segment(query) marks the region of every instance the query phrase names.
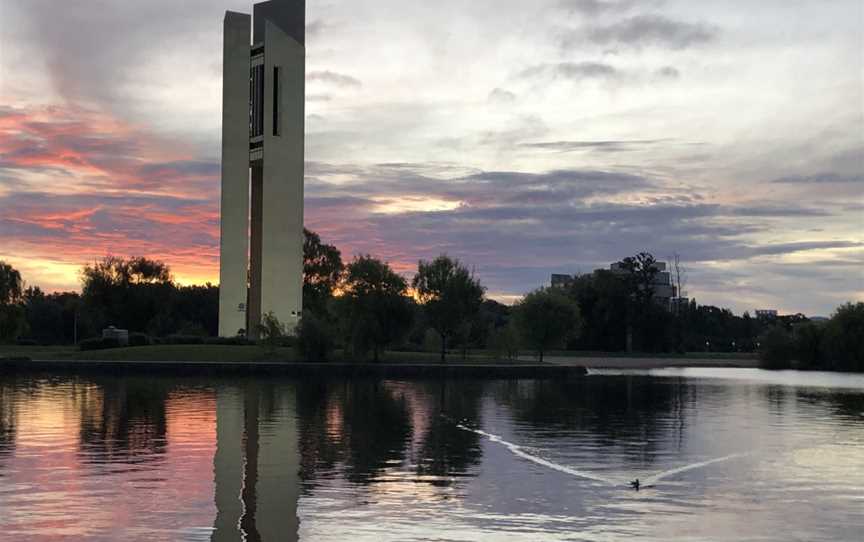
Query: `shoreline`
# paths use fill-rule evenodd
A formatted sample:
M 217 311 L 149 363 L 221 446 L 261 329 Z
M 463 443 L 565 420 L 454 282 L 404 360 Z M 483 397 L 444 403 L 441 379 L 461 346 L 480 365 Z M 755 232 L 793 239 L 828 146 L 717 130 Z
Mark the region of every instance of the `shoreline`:
M 561 366 L 606 369 L 637 369 L 641 370 L 667 368 L 759 368 L 759 361 L 757 357 L 747 358 L 698 358 L 676 357 L 591 357 L 561 356 L 546 356 L 543 363 Z
M 26 358 L 0 358 L 0 373 L 34 371 L 38 372 L 115 374 L 144 372 L 154 374 L 207 375 L 220 374 L 301 376 L 375 377 L 458 377 L 485 378 L 567 378 L 586 375 L 589 369 L 635 369 L 639 370 L 678 367 L 743 368 L 758 368 L 758 359 L 735 359 L 666 358 L 650 357 L 588 357 L 548 356 L 542 364 L 526 356 L 514 362 L 490 362 L 476 363 L 455 361 L 450 363 L 406 361 L 368 362 L 216 361 L 79 360 L 34 360 Z
M 587 375 L 587 368 L 573 365 L 526 363 L 499 364 L 491 363 L 395 363 L 391 362 L 373 363 L 248 361 L 241 362 L 221 361 L 163 361 L 89 360 L 41 360 L 7 359 L 0 361 L 0 375 L 7 372 L 36 372 L 120 374 L 145 372 L 151 374 L 196 375 L 253 375 L 365 377 L 449 377 L 453 376 L 478 378 L 565 378 Z

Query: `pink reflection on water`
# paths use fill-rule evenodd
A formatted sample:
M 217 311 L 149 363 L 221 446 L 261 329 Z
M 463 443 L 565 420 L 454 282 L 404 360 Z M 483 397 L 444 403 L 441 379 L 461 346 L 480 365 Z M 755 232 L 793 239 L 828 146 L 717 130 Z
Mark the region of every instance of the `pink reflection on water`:
M 209 390 L 174 391 L 152 399 L 142 394 L 147 388 L 144 382 L 114 388 L 74 382 L 15 391 L 4 399 L 13 403 L 14 450 L 4 459 L 0 487 L 0 540 L 56 540 L 68 537 L 91 540 L 208 540 L 216 510 L 213 501 L 213 456 L 215 449 L 215 395 Z M 91 441 L 105 440 L 99 447 Z

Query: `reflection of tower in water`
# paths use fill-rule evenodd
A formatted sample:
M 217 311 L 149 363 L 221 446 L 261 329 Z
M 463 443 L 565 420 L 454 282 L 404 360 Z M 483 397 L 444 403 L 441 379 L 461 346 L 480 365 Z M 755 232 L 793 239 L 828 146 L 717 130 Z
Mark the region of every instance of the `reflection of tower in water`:
M 15 445 L 16 425 L 16 413 L 13 407 L 13 398 L 14 389 L 10 386 L 0 385 L 0 462 L 13 451 Z
M 275 540 L 290 541 L 298 539 L 299 460 L 296 419 L 296 396 L 293 387 L 288 386 L 265 390 L 272 393 L 262 393 L 262 386 L 254 380 L 249 380 L 239 387 L 224 387 L 217 390 L 217 450 L 214 458 L 216 515 L 212 541 L 246 540 L 250 542 Z

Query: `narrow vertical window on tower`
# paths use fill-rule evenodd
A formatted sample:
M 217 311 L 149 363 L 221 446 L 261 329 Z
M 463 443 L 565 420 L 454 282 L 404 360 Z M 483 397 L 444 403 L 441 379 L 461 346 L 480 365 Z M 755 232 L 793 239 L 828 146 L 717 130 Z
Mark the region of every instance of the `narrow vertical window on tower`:
M 264 66 L 260 64 L 252 67 L 251 74 L 251 105 L 250 109 L 251 117 L 251 136 L 252 138 L 264 135 Z
M 280 68 L 277 66 L 273 66 L 273 120 L 272 118 L 273 125 L 273 136 L 280 136 Z

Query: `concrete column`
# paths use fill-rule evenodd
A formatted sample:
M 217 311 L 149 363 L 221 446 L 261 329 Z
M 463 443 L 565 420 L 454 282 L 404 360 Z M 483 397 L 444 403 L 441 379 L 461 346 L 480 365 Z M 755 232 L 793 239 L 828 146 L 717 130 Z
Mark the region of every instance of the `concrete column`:
M 214 459 L 216 517 L 211 538 L 212 542 L 243 540 L 264 542 L 273 541 L 296 542 L 299 534 L 298 504 L 300 497 L 300 457 L 295 384 L 262 387 L 255 379 L 249 379 L 238 386 L 220 386 L 217 390 L 217 447 Z M 267 401 L 272 396 L 273 402 Z
M 261 162 L 257 162 L 252 165 L 251 198 L 250 261 L 247 332 L 247 336 L 253 339 L 259 338 L 258 326 L 261 322 L 262 309 L 261 286 L 262 241 L 263 231 L 262 215 L 264 194 L 263 189 L 263 168 Z
M 271 422 L 262 427 L 260 437 L 260 455 L 258 466 L 260 473 L 257 488 L 258 503 L 257 512 L 257 527 L 263 541 L 273 540 L 292 542 L 298 540 L 299 528 L 298 508 L 301 486 L 299 473 L 300 467 L 299 435 L 297 422 L 296 393 L 296 383 L 285 385 L 278 385 L 273 391 L 276 413 Z
M 271 312 L 292 331 L 302 312 L 303 216 L 305 89 L 305 50 L 302 44 L 282 31 L 279 26 L 267 20 L 265 24 L 265 100 L 263 182 L 261 287 L 261 313 Z
M 240 498 L 243 482 L 243 472 L 244 460 L 242 447 L 244 427 L 243 397 L 236 388 L 223 387 L 216 391 L 216 430 L 217 446 L 214 458 L 214 496 L 217 512 L 211 537 L 212 542 L 234 541 L 238 539 L 238 525 L 243 512 L 243 504 Z
M 240 329 L 246 329 L 246 324 L 249 208 L 249 86 L 251 19 L 249 15 L 228 11 L 224 21 L 222 138 L 220 271 L 219 336 L 235 336 Z

